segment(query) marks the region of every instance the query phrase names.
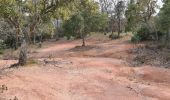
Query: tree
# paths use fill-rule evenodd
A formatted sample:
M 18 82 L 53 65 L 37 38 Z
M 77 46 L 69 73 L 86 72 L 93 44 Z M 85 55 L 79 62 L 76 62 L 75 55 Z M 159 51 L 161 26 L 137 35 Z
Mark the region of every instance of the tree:
M 94 26 L 95 26 L 99 28 L 101 26 L 97 26 L 97 22 L 102 23 L 106 21 L 104 17 L 105 17 L 107 16 L 102 16 L 102 14 L 99 14 L 99 7 L 98 3 L 93 0 L 89 1 L 91 0 L 83 0 L 81 1 L 79 7 L 77 4 L 77 8 L 78 10 L 82 15 L 84 19 L 84 30 L 82 35 L 82 39 L 84 40 L 86 35 L 90 33 L 92 30 L 93 32 Z M 101 21 L 100 21 L 96 19 L 101 19 Z M 101 27 L 105 28 L 105 26 L 103 26 Z M 104 25 L 103 23 L 102 25 Z
M 136 0 L 136 3 L 135 0 L 130 0 L 130 4 L 129 2 L 126 12 L 126 15 L 125 13 L 127 20 L 128 24 L 126 25 L 128 26 L 130 30 L 135 30 L 135 28 L 140 26 L 140 25 L 144 23 L 148 26 L 148 30 L 150 26 L 149 27 L 149 22 L 154 14 L 156 13 L 156 8 L 158 8 L 157 1 L 158 0 Z
M 65 21 L 64 25 L 63 26 L 65 32 L 69 40 L 70 36 L 74 36 L 78 38 L 80 36 L 83 40 L 83 44 L 81 45 L 85 46 L 85 43 L 83 37 L 82 37 L 84 29 L 84 19 L 80 13 L 73 15 L 69 20 Z
M 153 25 L 154 23 L 152 22 L 154 18 L 154 15 L 156 12 L 157 7 L 158 9 L 157 0 L 131 0 L 128 5 L 125 15 L 126 15 L 127 23 L 126 31 L 132 31 L 132 32 L 134 35 L 135 36 L 131 39 L 136 38 L 137 38 L 138 41 L 149 39 L 151 39 L 151 38 L 153 34 L 152 29 L 154 25 Z
M 19 56 L 19 60 L 17 64 L 23 66 L 27 63 L 27 45 L 25 40 L 23 40 L 23 42 L 20 49 L 21 49 L 20 52 Z
M 125 9 L 125 2 L 123 1 L 118 1 L 115 7 L 115 15 L 117 20 L 118 28 L 118 37 L 120 37 L 121 29 L 121 23 L 124 15 Z
M 106 31 L 104 33 L 105 35 L 109 32 L 110 28 L 110 22 L 112 21 L 110 17 L 108 16 L 112 15 L 113 9 L 112 4 L 113 6 L 113 2 L 110 0 L 99 0 L 99 4 L 101 8 L 101 12 L 104 14 L 106 14 L 108 18 L 107 25 L 108 26 L 106 26 L 104 31 Z M 113 27 L 113 25 L 111 25 L 112 27 Z M 112 29 L 113 29 L 113 28 L 112 28 Z
M 9 24 L 15 28 L 16 38 L 16 42 L 15 47 L 17 50 L 18 46 L 18 42 L 20 33 L 21 32 L 20 27 L 21 20 L 19 19 L 21 18 L 20 14 L 21 14 L 19 6 L 20 2 L 13 0 L 0 0 L 0 10 L 1 8 L 0 13 L 0 17 L 5 19 L 5 21 L 9 23 Z
M 162 31 L 166 33 L 165 45 L 168 45 L 170 38 L 169 40 L 170 36 L 170 1 L 168 0 L 164 0 L 164 2 L 163 0 L 164 4 L 159 13 L 159 17 L 158 15 L 159 19 L 159 23 L 161 28 L 161 32 Z
M 46 22 L 44 23 L 49 22 L 53 19 L 51 18 L 56 18 L 61 16 L 66 13 L 62 12 L 61 13 L 61 9 L 64 9 L 68 7 L 71 2 L 75 0 L 69 0 L 65 1 L 61 0 L 30 0 L 29 2 L 28 0 L 25 6 L 25 10 L 26 9 L 28 14 L 30 15 L 28 16 L 29 22 L 29 34 L 30 38 L 32 38 L 33 43 L 35 43 L 36 29 L 37 25 L 44 24 L 42 23 Z M 67 10 L 69 9 L 65 9 Z
M 137 26 L 137 25 L 139 21 L 139 17 L 137 13 L 138 11 L 137 10 L 137 6 L 135 2 L 133 1 L 135 0 L 130 0 L 130 2 L 129 3 L 126 11 L 125 14 L 127 21 L 126 31 L 134 31 Z
M 112 32 L 111 37 L 115 36 L 114 35 L 113 32 L 116 31 L 118 32 L 118 36 L 116 37 L 119 37 L 122 30 L 123 23 L 122 25 L 123 22 L 124 24 L 124 20 L 125 4 L 125 0 L 99 0 L 99 5 L 100 3 L 102 13 L 106 13 L 108 16 L 108 20 L 109 18 L 107 25 L 108 23 L 107 29 L 105 30 L 110 30 Z
M 76 1 L 75 5 L 76 9 L 75 7 L 75 12 L 73 11 L 74 14 L 73 14 L 69 20 L 65 21 L 65 24 L 63 26 L 64 29 L 66 34 L 69 36 L 67 37 L 74 36 L 78 38 L 81 37 L 83 41 L 82 47 L 83 46 L 85 46 L 85 39 L 86 35 L 93 31 L 100 30 L 104 29 L 106 25 L 107 20 L 107 16 L 105 14 L 101 14 L 99 11 L 99 7 L 97 3 L 95 1 L 91 0 L 92 1 L 88 0 L 84 0 L 80 1 Z
M 29 29 L 29 32 L 23 32 L 26 33 L 27 33 L 24 38 L 27 36 L 30 36 L 27 38 L 31 38 L 32 36 L 35 43 L 35 29 L 38 24 L 40 24 L 48 19 L 52 18 L 53 17 L 52 14 L 53 13 L 55 12 L 57 8 L 61 7 L 66 6 L 71 2 L 75 0 L 60 1 L 58 0 L 0 0 L 0 17 L 4 19 L 12 26 L 15 28 L 16 34 L 16 48 L 18 48 L 19 36 L 20 35 L 21 37 L 24 36 L 24 35 L 22 31 L 26 28 Z M 24 52 L 27 50 L 24 50 L 26 46 L 23 46 L 20 51 L 20 55 L 24 55 L 22 56 L 18 56 L 20 57 L 19 60 L 18 65 L 25 65 L 26 63 L 25 59 L 27 58 L 26 53 L 28 52 Z M 29 39 L 30 41 L 31 42 L 32 42 L 31 39 Z M 20 38 L 20 40 L 24 40 L 22 39 Z M 23 43 L 24 45 L 24 42 Z
M 15 33 L 13 33 L 13 29 L 11 27 L 5 20 L 1 18 L 0 21 L 0 42 L 1 40 L 0 44 L 0 46 L 1 44 L 0 49 L 12 48 L 10 47 L 14 48 L 15 44 Z

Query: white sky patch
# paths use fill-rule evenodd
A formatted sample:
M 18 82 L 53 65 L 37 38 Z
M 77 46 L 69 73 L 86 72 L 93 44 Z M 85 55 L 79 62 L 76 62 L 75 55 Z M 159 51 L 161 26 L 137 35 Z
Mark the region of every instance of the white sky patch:
M 163 5 L 162 0 L 158 0 L 157 4 L 159 5 L 160 8 L 158 9 L 157 9 L 156 13 L 157 11 L 156 15 L 159 13 L 160 9 L 161 8 L 162 8 Z
M 162 1 L 162 0 L 158 0 L 158 4 L 161 8 L 163 4 Z
M 159 6 L 159 8 L 161 8 L 163 5 L 162 0 L 158 0 L 157 3 Z M 159 13 L 160 9 L 159 9 L 157 9 L 156 12 L 155 16 L 156 15 Z M 98 2 L 100 1 L 98 0 L 94 0 Z M 130 0 L 125 0 L 128 1 Z

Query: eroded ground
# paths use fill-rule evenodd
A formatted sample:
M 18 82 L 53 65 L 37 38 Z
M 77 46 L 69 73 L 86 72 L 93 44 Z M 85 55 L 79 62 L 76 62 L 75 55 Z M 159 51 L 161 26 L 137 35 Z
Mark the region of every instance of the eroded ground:
M 29 65 L 25 67 L 20 68 L 16 69 L 8 69 L 1 73 L 0 84 L 5 84 L 9 89 L 0 94 L 0 100 L 4 98 L 4 100 L 16 97 L 20 100 L 170 100 L 170 70 L 168 69 L 146 65 L 145 66 L 135 67 L 130 66 L 126 61 L 132 57 L 133 55 L 127 51 L 137 46 L 129 43 L 129 38 L 124 38 L 117 40 L 111 40 L 101 37 L 103 38 L 88 38 L 87 43 L 88 46 L 83 48 L 79 47 L 81 44 L 81 40 L 69 41 L 48 42 L 44 43 L 44 48 L 34 50 L 30 52 L 29 57 L 37 61 L 37 64 Z M 1 68 L 16 62 L 11 60 L 1 60 L 0 62 Z

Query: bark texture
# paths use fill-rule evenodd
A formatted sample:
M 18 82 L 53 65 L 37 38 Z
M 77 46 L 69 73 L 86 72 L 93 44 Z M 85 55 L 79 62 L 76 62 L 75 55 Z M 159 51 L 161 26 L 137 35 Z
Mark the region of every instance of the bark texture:
M 24 40 L 21 46 L 20 52 L 18 65 L 24 66 L 26 64 L 27 60 L 27 45 L 25 40 Z

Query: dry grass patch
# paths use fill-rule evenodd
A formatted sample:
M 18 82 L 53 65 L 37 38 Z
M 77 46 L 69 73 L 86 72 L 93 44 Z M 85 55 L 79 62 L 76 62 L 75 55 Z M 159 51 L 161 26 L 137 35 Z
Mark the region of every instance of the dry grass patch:
M 151 42 L 146 42 L 145 45 L 141 46 L 138 47 L 131 50 L 130 49 L 130 53 L 134 56 L 132 60 L 130 61 L 133 66 L 151 65 L 161 67 L 169 68 L 170 64 L 170 49 L 166 48 L 160 44 L 159 43 Z
M 30 68 L 30 65 L 37 65 L 38 63 L 38 61 L 34 59 L 28 59 L 27 62 L 26 66 L 29 66 Z

